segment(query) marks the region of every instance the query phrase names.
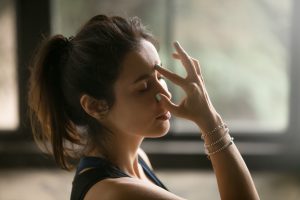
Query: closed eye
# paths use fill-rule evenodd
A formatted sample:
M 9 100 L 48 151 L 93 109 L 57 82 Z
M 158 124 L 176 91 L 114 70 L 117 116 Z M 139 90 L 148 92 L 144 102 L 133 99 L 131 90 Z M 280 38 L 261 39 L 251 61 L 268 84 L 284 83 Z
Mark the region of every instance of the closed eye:
M 149 85 L 148 82 L 144 82 L 143 85 L 143 89 L 139 90 L 139 93 L 143 93 L 143 92 L 147 91 L 149 86 L 147 85 Z
M 139 93 L 143 93 L 151 89 L 151 81 L 149 80 L 146 82 L 144 82 L 143 89 L 139 90 Z M 168 90 L 166 82 L 164 77 L 163 76 L 159 76 L 161 77 L 158 77 L 158 79 L 160 83 L 164 88 L 164 89 Z

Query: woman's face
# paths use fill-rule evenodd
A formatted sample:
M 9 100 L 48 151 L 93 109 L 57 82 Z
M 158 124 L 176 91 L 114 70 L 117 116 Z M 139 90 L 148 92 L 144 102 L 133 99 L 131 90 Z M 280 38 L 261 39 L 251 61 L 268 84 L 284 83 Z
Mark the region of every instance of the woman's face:
M 115 102 L 109 112 L 107 117 L 109 124 L 109 126 L 112 130 L 120 133 L 131 134 L 147 137 L 160 137 L 164 135 L 168 132 L 170 125 L 169 120 L 170 114 L 155 98 L 156 93 L 161 93 L 171 98 L 171 96 L 167 89 L 166 83 L 160 74 L 154 70 L 154 64 L 161 64 L 161 62 L 155 47 L 149 42 L 145 40 L 140 40 L 140 48 L 136 51 L 129 52 L 125 57 L 120 75 L 115 84 L 114 90 L 115 94 Z M 160 116 L 165 115 L 164 118 Z

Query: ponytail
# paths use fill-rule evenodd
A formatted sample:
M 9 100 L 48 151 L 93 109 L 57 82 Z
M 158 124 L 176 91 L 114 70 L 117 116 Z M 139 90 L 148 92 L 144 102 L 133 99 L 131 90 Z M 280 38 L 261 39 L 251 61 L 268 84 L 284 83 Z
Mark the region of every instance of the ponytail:
M 62 77 L 61 73 L 68 59 L 68 55 L 71 47 L 70 41 L 61 35 L 57 35 L 50 38 L 46 39 L 38 50 L 30 69 L 31 73 L 29 84 L 28 102 L 30 118 L 34 138 L 41 148 L 53 154 L 56 162 L 64 169 L 69 169 L 68 163 L 66 160 L 70 153 L 68 150 L 67 144 L 80 144 L 80 138 L 76 131 L 74 124 L 71 121 L 65 111 L 64 98 L 61 85 Z M 49 150 L 49 143 L 51 144 Z

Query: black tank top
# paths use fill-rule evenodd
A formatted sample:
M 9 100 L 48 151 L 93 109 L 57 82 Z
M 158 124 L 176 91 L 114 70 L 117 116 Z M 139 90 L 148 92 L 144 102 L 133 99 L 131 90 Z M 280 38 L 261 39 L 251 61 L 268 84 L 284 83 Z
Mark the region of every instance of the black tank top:
M 80 161 L 76 171 L 76 173 L 72 185 L 73 183 L 71 194 L 71 200 L 83 200 L 86 194 L 91 187 L 98 182 L 105 179 L 109 178 L 113 178 L 130 177 L 130 176 L 123 172 L 117 167 L 112 164 L 107 160 L 99 157 L 83 157 Z M 158 186 L 166 190 L 168 190 L 148 166 L 142 158 L 138 155 L 138 160 L 142 167 L 145 174 L 149 178 Z M 92 168 L 85 172 L 79 173 L 83 170 L 88 168 Z

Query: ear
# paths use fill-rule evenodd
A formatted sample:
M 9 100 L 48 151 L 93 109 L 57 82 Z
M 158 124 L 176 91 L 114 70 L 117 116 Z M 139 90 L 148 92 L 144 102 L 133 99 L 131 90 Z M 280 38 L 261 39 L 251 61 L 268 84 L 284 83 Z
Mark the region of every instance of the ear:
M 104 119 L 109 110 L 109 108 L 105 100 L 98 100 L 88 95 L 84 94 L 85 95 L 82 95 L 80 99 L 80 103 L 85 112 L 91 116 L 99 120 L 100 120 Z

